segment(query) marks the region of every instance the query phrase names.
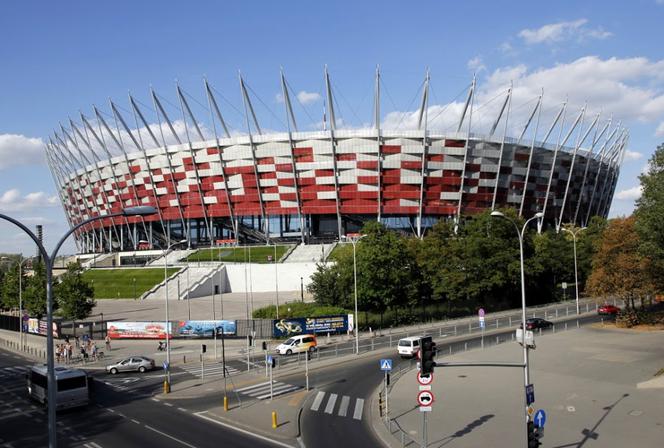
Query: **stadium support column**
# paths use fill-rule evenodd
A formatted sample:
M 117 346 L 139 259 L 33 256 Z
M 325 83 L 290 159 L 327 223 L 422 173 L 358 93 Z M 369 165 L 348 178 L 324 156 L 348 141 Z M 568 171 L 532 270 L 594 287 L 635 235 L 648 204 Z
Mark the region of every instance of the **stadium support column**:
M 160 134 L 168 163 L 172 182 L 177 200 L 178 209 L 183 222 L 183 228 L 185 227 L 184 220 L 184 213 L 177 185 L 174 178 L 175 172 L 173 166 L 171 157 L 169 153 L 163 130 L 161 118 L 163 117 L 168 126 L 171 133 L 178 145 L 181 145 L 182 143 L 170 120 L 157 96 L 155 91 L 151 87 L 151 95 L 156 115 L 158 121 Z M 187 233 L 186 237 L 188 244 L 188 248 L 191 248 L 191 231 L 190 227 L 191 223 L 191 216 L 188 216 L 186 225 Z M 183 165 L 183 167 L 183 173 L 185 170 Z
M 602 171 L 604 161 L 607 154 L 607 149 L 609 144 L 613 139 L 620 128 L 621 124 L 620 121 L 604 143 L 600 151 L 597 172 L 594 179 L 592 193 L 588 204 L 588 208 L 585 219 L 582 226 L 586 226 L 590 218 L 592 211 L 595 196 L 597 188 Z M 619 140 L 620 136 L 616 139 Z
M 238 241 L 238 234 L 237 223 L 235 216 L 230 194 L 225 167 L 225 162 L 223 158 L 222 151 L 219 141 L 214 115 L 215 113 L 218 118 L 227 138 L 230 138 L 230 134 L 228 128 L 209 85 L 207 79 L 204 79 L 204 83 L 208 102 L 208 106 L 214 135 L 216 148 L 219 159 L 221 172 L 223 178 L 224 190 L 226 194 L 226 198 L 229 211 L 229 217 L 233 230 L 234 238 Z
M 428 68 L 425 77 L 422 100 L 418 120 L 418 130 L 422 130 L 422 158 L 420 186 L 420 192 L 418 212 L 417 223 L 417 237 L 422 238 L 422 220 L 425 195 L 425 181 L 427 170 L 427 162 L 428 142 L 427 138 L 428 118 L 428 103 L 430 76 Z
M 620 167 L 622 163 L 624 155 L 624 151 L 627 143 L 629 133 L 625 131 L 616 147 L 615 153 L 611 159 L 610 164 L 614 169 L 605 178 L 604 184 L 598 208 L 599 215 L 606 218 L 608 213 L 615 186 L 619 175 Z
M 180 102 L 180 106 L 182 114 L 185 130 L 185 134 L 187 138 L 190 156 L 191 157 L 195 175 L 204 218 L 207 229 L 211 248 L 213 244 L 213 228 L 207 212 L 207 207 L 205 203 L 201 180 L 199 174 L 196 158 L 191 141 L 185 113 L 186 111 L 201 141 L 206 141 L 188 103 L 184 97 L 180 88 L 179 84 L 176 84 L 176 88 Z
M 377 154 L 377 162 L 376 166 L 377 170 L 378 187 L 377 198 L 378 202 L 377 209 L 377 220 L 380 224 L 382 215 L 382 151 L 381 153 L 382 142 L 380 122 L 381 118 L 380 111 L 380 69 L 378 65 L 376 66 L 375 83 L 374 114 L 374 124 L 376 132 Z
M 293 176 L 296 195 L 296 199 L 298 206 L 298 217 L 300 224 L 301 242 L 305 244 L 305 227 L 303 215 L 303 210 L 300 195 L 300 191 L 294 149 L 294 142 L 292 136 L 292 128 L 297 132 L 297 126 L 290 99 L 287 83 L 282 68 L 280 74 L 282 93 L 286 110 L 286 118 L 290 152 L 291 166 Z
M 542 91 L 539 96 L 536 104 L 525 126 L 520 135 L 517 143 L 521 141 L 527 130 L 536 112 L 537 114 L 536 123 L 531 142 L 526 173 L 522 190 L 522 195 L 519 210 L 519 216 L 523 217 L 523 211 L 528 185 L 535 144 L 540 122 L 543 91 Z
M 50 143 L 46 143 L 45 151 L 47 163 L 57 189 L 65 217 L 67 219 L 70 229 L 74 227 L 72 216 L 70 215 L 71 209 L 68 205 L 65 196 L 64 180 L 61 173 L 60 173 L 53 156 L 51 153 L 52 149 Z M 76 231 L 74 234 L 75 243 L 78 251 L 81 252 L 83 249 L 80 232 Z
M 336 142 L 335 136 L 336 126 L 336 122 L 331 85 L 327 66 L 325 66 L 324 72 L 327 101 L 327 108 L 329 124 L 329 131 L 333 162 L 333 172 L 335 191 L 336 210 L 338 229 L 338 238 L 341 239 L 342 235 L 342 223 L 340 209 L 339 186 L 338 179 L 339 175 L 337 167 Z
M 470 148 L 470 143 L 472 123 L 472 117 L 474 98 L 474 94 L 476 86 L 476 78 L 474 75 L 469 92 L 457 130 L 457 134 L 460 133 L 462 126 L 464 122 L 466 113 L 469 108 L 468 121 L 468 129 L 464 147 L 464 153 L 462 170 L 460 182 L 458 206 L 456 219 L 455 230 L 456 231 L 459 222 L 462 209 L 463 192 L 465 181 L 465 175 L 468 152 Z
M 250 148 L 252 159 L 260 210 L 262 222 L 261 225 L 267 242 L 269 239 L 269 228 L 267 222 L 267 218 L 265 210 L 260 182 L 260 177 L 257 165 L 256 148 L 253 139 L 249 118 L 249 113 L 251 113 L 255 128 L 257 133 L 261 136 L 262 132 L 258 122 L 241 74 L 239 74 L 239 79 L 245 113 L 245 122 L 247 129 Z
M 505 101 L 501 109 L 500 113 L 491 130 L 490 135 L 493 135 L 500 119 L 501 119 L 506 106 L 507 106 L 507 113 L 504 124 L 504 131 L 501 142 L 500 151 L 498 162 L 496 175 L 491 209 L 494 210 L 496 202 L 499 181 L 504 149 L 508 126 L 509 119 L 509 115 L 511 111 L 511 105 L 512 91 L 513 87 L 511 81 Z
M 591 147 L 589 151 L 586 156 L 586 164 L 583 177 L 582 183 L 580 188 L 580 192 L 575 209 L 573 221 L 576 225 L 581 204 L 583 200 L 585 187 L 590 166 L 593 160 L 593 151 L 598 142 L 602 139 L 605 133 L 610 126 L 612 121 L 612 116 L 603 128 L 599 135 L 596 130 L 596 132 L 592 142 Z
M 553 178 L 553 174 L 556 168 L 557 156 L 560 150 L 566 143 L 576 128 L 578 124 L 581 120 L 585 113 L 585 106 L 584 106 L 575 120 L 572 126 L 566 135 L 563 140 L 558 143 L 555 148 L 550 170 L 546 193 L 543 207 L 542 212 L 544 215 L 544 219 L 546 216 L 547 207 Z M 561 223 L 555 222 L 556 229 L 559 229 Z M 537 229 L 541 231 L 541 227 Z M 562 125 L 561 127 L 561 133 L 562 131 Z
M 590 133 L 595 127 L 599 119 L 600 114 L 598 113 L 592 123 L 575 146 L 573 153 L 567 181 L 562 203 L 559 217 L 558 222 L 562 225 L 565 207 L 568 195 L 570 183 L 572 178 L 578 151 L 583 144 Z M 580 191 L 579 195 L 582 193 Z

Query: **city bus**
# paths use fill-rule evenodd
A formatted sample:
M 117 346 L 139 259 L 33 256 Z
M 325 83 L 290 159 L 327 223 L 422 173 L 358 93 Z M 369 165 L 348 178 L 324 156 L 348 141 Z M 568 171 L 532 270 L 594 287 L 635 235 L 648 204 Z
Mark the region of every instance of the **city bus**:
M 93 380 L 85 371 L 78 369 L 72 369 L 59 366 L 54 368 L 57 386 L 57 394 L 56 409 L 65 409 L 89 405 L 93 384 Z M 31 368 L 27 374 L 27 385 L 28 395 L 33 399 L 45 405 L 48 399 L 47 382 L 47 365 L 36 365 Z

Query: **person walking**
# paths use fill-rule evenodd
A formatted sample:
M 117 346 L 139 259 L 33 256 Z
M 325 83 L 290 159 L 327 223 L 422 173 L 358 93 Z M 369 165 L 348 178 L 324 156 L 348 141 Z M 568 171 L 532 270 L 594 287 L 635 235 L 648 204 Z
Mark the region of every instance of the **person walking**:
M 110 352 L 111 350 L 111 340 L 109 336 L 107 335 L 106 334 L 105 340 L 105 344 L 106 350 Z

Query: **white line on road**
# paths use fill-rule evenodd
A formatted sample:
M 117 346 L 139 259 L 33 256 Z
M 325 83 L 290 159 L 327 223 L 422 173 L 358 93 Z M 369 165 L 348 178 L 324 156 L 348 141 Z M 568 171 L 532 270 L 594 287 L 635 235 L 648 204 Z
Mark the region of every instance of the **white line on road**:
M 339 416 L 344 417 L 347 415 L 347 411 L 350 401 L 350 397 L 348 396 L 343 396 L 340 405 L 338 413 Z
M 148 425 L 145 425 L 145 428 L 171 439 L 185 446 L 192 448 L 196 448 L 195 446 L 181 440 L 170 435 L 160 431 Z
M 208 411 L 203 411 L 195 414 L 194 415 L 205 420 L 212 422 L 224 427 L 241 433 L 264 441 L 272 444 L 286 448 L 294 448 L 293 446 L 265 437 L 237 427 L 227 424 L 202 414 L 206 413 Z
M 356 401 L 356 403 L 353 418 L 357 420 L 361 420 L 362 416 L 364 401 L 364 399 L 358 398 Z
M 84 444 L 84 447 L 89 448 L 102 448 L 101 445 L 98 444 L 94 442 L 91 442 Z
M 188 410 L 184 408 L 179 407 L 178 409 L 177 407 L 178 410 L 184 412 L 188 412 Z
M 136 424 L 140 424 L 140 423 L 139 421 L 135 419 L 131 419 L 132 422 Z
M 325 395 L 325 392 L 321 391 L 319 391 L 315 398 L 311 407 L 312 412 L 313 411 L 318 411 L 319 408 Z
M 337 394 L 330 394 L 327 405 L 325 409 L 325 413 L 330 414 L 332 414 L 337 397 Z
M 166 406 L 173 407 L 173 404 L 169 403 L 162 403 Z

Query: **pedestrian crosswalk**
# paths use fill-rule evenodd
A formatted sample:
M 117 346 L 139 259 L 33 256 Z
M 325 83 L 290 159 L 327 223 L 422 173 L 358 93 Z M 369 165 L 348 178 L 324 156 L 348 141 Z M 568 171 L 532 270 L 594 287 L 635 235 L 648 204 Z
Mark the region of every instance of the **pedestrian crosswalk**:
M 6 378 L 20 376 L 24 376 L 28 369 L 27 367 L 23 366 L 7 366 L 5 367 L 0 367 L 0 378 Z
M 339 404 L 337 411 L 337 415 L 341 417 L 347 417 L 351 406 L 351 396 L 343 395 L 339 401 L 339 394 L 329 393 L 327 402 L 323 408 L 321 408 L 327 394 L 327 392 L 319 391 L 314 398 L 310 410 L 316 412 L 322 411 L 326 414 L 333 415 L 338 400 Z M 352 418 L 356 420 L 361 420 L 364 406 L 364 399 L 360 398 L 356 398 L 352 410 Z
M 244 395 L 260 400 L 268 399 L 272 395 L 274 397 L 282 395 L 302 389 L 302 386 L 294 385 L 277 381 L 272 381 L 272 394 L 271 391 L 270 381 L 237 389 L 235 391 Z
M 205 364 L 204 369 L 204 378 L 219 377 L 223 377 L 223 365 L 220 363 L 212 363 L 210 364 Z M 203 378 L 203 372 L 202 367 L 200 363 L 195 364 L 183 364 L 178 366 L 183 370 L 192 375 L 198 378 Z M 226 369 L 227 375 L 234 375 L 240 373 L 240 370 L 227 364 L 226 365 Z

